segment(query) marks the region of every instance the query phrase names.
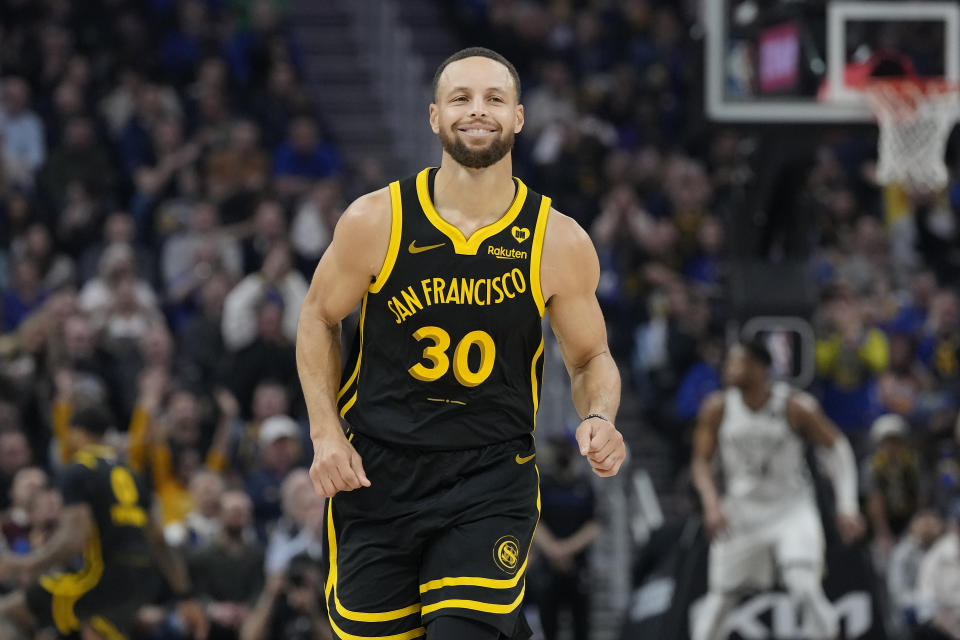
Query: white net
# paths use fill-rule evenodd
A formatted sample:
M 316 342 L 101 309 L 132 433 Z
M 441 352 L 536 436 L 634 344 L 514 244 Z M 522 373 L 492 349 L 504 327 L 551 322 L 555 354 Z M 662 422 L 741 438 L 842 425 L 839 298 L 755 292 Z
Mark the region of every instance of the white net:
M 940 81 L 921 82 L 913 80 L 875 80 L 864 87 L 864 93 L 877 118 L 880 130 L 877 179 L 881 184 L 898 183 L 913 191 L 929 193 L 942 189 L 948 183 L 948 172 L 944 160 L 947 139 L 960 112 L 960 85 Z

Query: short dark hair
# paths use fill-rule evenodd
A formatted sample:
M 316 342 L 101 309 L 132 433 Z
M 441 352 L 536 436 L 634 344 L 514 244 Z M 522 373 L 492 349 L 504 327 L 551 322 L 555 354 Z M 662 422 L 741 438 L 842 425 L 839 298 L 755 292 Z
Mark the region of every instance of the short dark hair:
M 738 344 L 747 352 L 748 356 L 756 362 L 768 368 L 772 365 L 773 360 L 770 352 L 765 342 L 759 337 L 754 337 L 749 339 L 741 340 Z
M 102 437 L 113 424 L 113 419 L 109 412 L 104 408 L 98 405 L 91 405 L 77 409 L 72 416 L 70 422 L 71 427 L 82 430 L 95 437 Z
M 447 66 L 452 63 L 470 57 L 484 57 L 495 61 L 505 66 L 509 72 L 514 82 L 516 91 L 517 100 L 519 104 L 521 93 L 521 82 L 517 71 L 513 64 L 502 55 L 490 49 L 483 47 L 468 47 L 454 53 L 441 63 L 437 68 L 433 78 L 432 86 L 434 99 L 437 98 L 438 85 L 440 77 Z

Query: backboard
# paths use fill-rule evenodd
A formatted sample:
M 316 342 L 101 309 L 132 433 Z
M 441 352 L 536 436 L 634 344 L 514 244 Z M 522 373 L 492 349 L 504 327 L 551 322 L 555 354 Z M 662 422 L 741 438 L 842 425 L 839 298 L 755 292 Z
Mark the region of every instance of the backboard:
M 867 76 L 878 53 L 891 52 L 906 57 L 918 75 L 960 80 L 960 4 L 954 0 L 919 1 L 895 0 L 704 0 L 704 19 L 706 30 L 705 65 L 705 102 L 708 116 L 716 121 L 771 123 L 873 122 L 872 113 L 852 85 L 858 77 Z

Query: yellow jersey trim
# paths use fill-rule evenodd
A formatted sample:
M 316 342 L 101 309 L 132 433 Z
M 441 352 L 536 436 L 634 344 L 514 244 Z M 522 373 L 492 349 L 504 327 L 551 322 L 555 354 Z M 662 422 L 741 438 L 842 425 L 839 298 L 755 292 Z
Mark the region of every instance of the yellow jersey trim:
M 367 306 L 368 294 L 365 294 L 362 301 L 361 310 L 361 314 L 359 326 L 360 338 L 360 344 L 356 358 L 356 362 L 351 374 L 338 393 L 337 398 L 337 402 L 344 396 L 358 376 L 363 350 L 363 334 L 365 318 L 365 314 Z M 344 410 L 341 415 L 346 411 Z
M 327 529 L 330 567 L 325 592 L 325 598 L 329 602 L 332 593 L 336 612 L 345 619 L 360 622 L 382 622 L 400 619 L 422 610 L 419 602 L 397 610 L 378 612 L 355 612 L 347 609 L 340 603 L 336 593 L 337 569 L 337 539 L 333 520 L 332 497 L 327 503 Z M 404 640 L 417 637 L 425 632 L 422 627 L 400 634 L 378 637 L 383 639 Z M 365 637 L 347 634 L 337 629 L 331 611 L 329 615 L 331 624 L 337 632 L 340 637 L 356 639 Z
M 94 523 L 91 538 L 83 552 L 84 566 L 82 570 L 76 573 L 44 575 L 39 580 L 41 586 L 52 595 L 52 617 L 57 630 L 65 636 L 80 629 L 80 623 L 74 611 L 75 602 L 96 586 L 101 578 L 104 569 L 99 531 Z
M 101 616 L 93 616 L 90 622 L 91 626 L 105 638 L 105 640 L 127 640 L 127 636 L 122 633 L 107 619 Z
M 468 240 L 461 230 L 441 217 L 437 211 L 430 197 L 428 179 L 432 166 L 420 171 L 416 179 L 416 186 L 419 202 L 427 218 L 436 228 L 450 239 L 457 254 L 464 255 L 476 255 L 480 245 L 489 238 L 501 232 L 513 222 L 521 211 L 527 195 L 527 188 L 521 180 L 515 178 L 517 189 L 514 200 L 506 212 L 500 219 L 473 232 Z
M 536 430 L 536 422 L 539 404 L 539 387 L 537 373 L 537 363 L 544 351 L 544 341 L 541 335 L 541 341 L 532 359 L 531 368 L 531 383 L 533 407 L 533 429 Z
M 398 180 L 389 184 L 389 190 L 391 198 L 391 231 L 387 254 L 378 276 L 368 289 L 369 293 L 378 293 L 386 283 L 394 267 L 399 251 L 402 232 L 402 204 L 400 187 Z
M 542 196 L 533 239 L 530 268 L 531 291 L 541 318 L 545 315 L 545 301 L 543 295 L 541 283 L 541 265 L 543 245 L 546 226 L 551 208 L 551 198 Z
M 466 609 L 488 613 L 499 614 L 505 614 L 514 611 L 522 601 L 525 591 L 525 584 L 516 599 L 512 603 L 500 605 L 487 603 L 475 600 L 453 599 L 439 601 L 423 607 L 422 615 L 426 615 L 437 610 L 447 608 L 455 608 Z
M 384 636 L 362 636 L 346 633 L 336 625 L 331 618 L 330 623 L 336 637 L 342 640 L 411 640 L 425 635 L 426 631 L 424 627 L 420 627 L 403 633 Z

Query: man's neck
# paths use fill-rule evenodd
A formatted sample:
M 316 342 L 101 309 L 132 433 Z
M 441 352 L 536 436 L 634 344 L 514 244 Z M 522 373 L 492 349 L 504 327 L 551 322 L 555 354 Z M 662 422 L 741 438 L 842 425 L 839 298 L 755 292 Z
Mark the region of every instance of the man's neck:
M 746 387 L 741 391 L 744 402 L 751 411 L 756 411 L 765 405 L 769 399 L 771 392 L 771 386 L 768 380 L 764 382 Z
M 493 165 L 482 169 L 469 169 L 459 164 L 444 151 L 441 166 L 435 177 L 434 204 L 439 213 L 455 212 L 459 214 L 460 221 L 465 223 L 474 222 L 481 226 L 499 218 L 508 210 L 515 197 L 516 188 L 512 174 L 512 161 L 510 153 Z

